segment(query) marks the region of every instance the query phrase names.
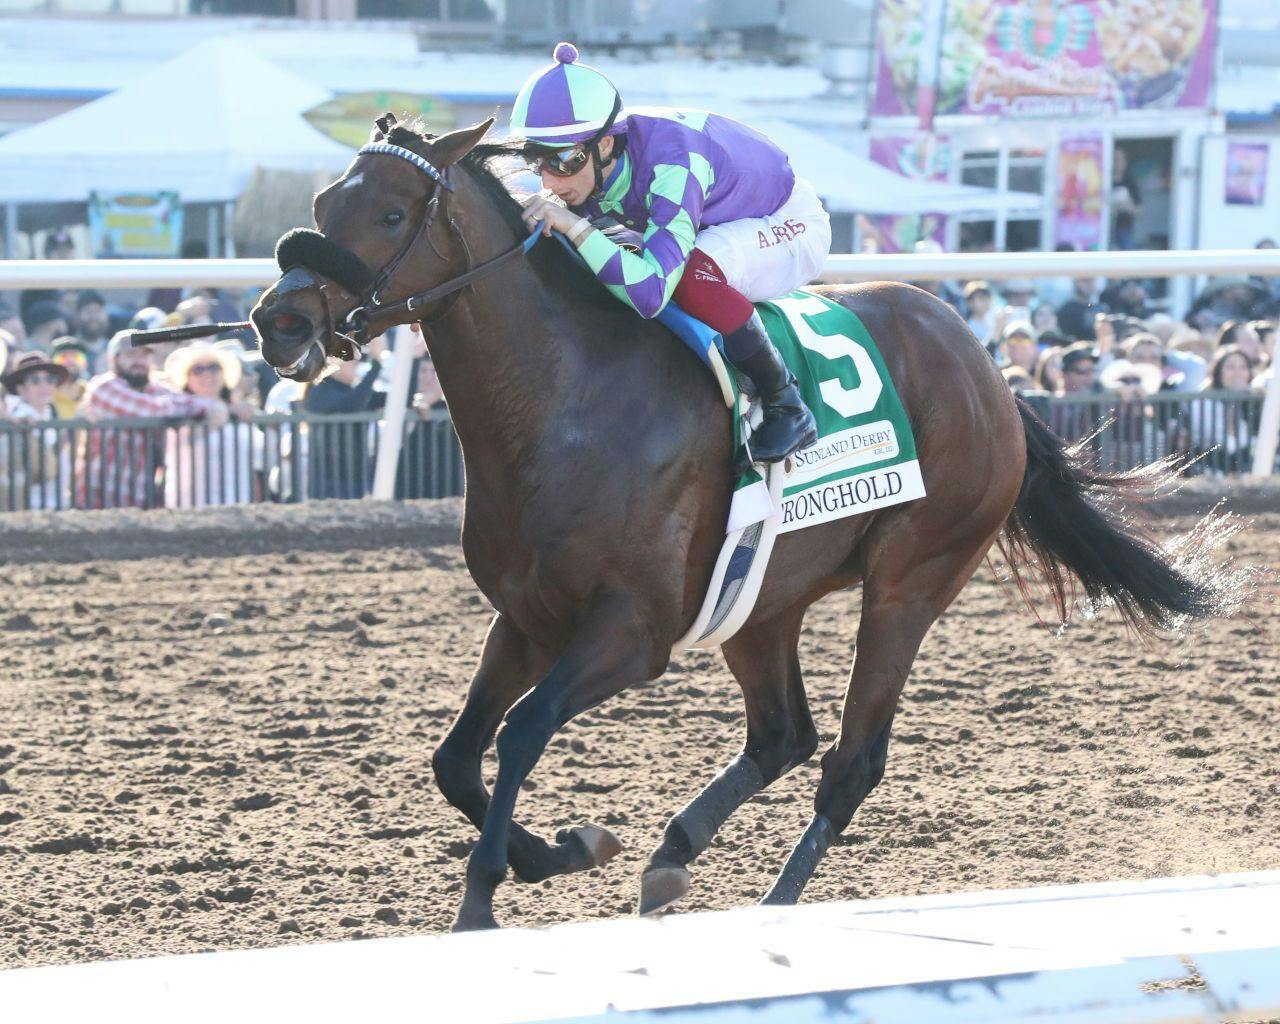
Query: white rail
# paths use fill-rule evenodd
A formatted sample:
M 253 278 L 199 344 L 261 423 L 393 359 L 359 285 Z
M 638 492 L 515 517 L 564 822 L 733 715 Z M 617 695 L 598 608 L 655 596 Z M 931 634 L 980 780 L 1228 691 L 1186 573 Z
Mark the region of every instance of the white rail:
M 882 280 L 963 280 L 979 278 L 991 280 L 1048 276 L 1171 277 L 1186 275 L 1280 275 L 1280 250 L 1247 249 L 1078 253 L 1050 253 L 830 255 L 819 280 L 830 283 Z M 278 268 L 272 259 L 196 260 L 140 259 L 136 260 L 0 261 L 0 289 L 59 287 L 100 288 L 212 286 L 246 288 L 266 285 L 278 276 Z
M 880 280 L 934 281 L 982 278 L 992 280 L 1048 276 L 1169 277 L 1192 275 L 1259 275 L 1280 277 L 1280 249 L 1245 249 L 1076 253 L 1050 253 L 830 255 L 819 280 L 827 284 Z M 226 287 L 249 288 L 267 285 L 279 275 L 277 265 L 269 259 L 199 260 L 140 260 L 0 261 L 0 290 L 32 288 Z M 1268 393 L 1254 455 L 1254 474 L 1270 475 L 1280 443 L 1280 373 L 1275 373 Z
M 306 1021 L 310 1024 L 374 1020 L 502 1024 L 539 1021 L 623 1024 L 818 1024 L 834 1019 L 892 1024 L 1023 1024 L 1202 1021 L 1265 1018 L 1280 1012 L 1280 872 L 1255 873 L 809 905 L 791 909 L 759 908 L 454 936 L 422 936 L 0 971 L 0 1003 L 7 1019 L 143 1024 Z

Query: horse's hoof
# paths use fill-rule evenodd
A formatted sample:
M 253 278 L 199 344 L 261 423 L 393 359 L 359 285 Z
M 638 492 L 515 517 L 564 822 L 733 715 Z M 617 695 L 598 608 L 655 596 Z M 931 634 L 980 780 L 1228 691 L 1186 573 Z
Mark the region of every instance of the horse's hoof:
M 685 896 L 690 888 L 691 874 L 686 868 L 678 866 L 649 868 L 642 874 L 639 911 L 639 915 L 644 916 L 656 915 L 673 905 Z
M 450 930 L 454 933 L 489 930 L 494 930 L 500 928 L 492 911 L 474 912 L 468 912 L 461 909 Z
M 591 867 L 601 867 L 623 850 L 623 846 L 615 835 L 605 828 L 592 824 L 588 824 L 563 830 L 557 835 L 557 841 L 563 843 L 572 840 L 576 841 L 584 847 L 589 857 Z

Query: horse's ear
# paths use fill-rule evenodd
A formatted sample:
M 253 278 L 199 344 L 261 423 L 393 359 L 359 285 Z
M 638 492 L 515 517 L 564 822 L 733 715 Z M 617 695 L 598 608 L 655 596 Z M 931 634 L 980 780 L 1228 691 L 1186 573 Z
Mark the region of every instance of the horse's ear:
M 468 153 L 483 139 L 495 122 L 491 116 L 483 122 L 473 126 L 456 130 L 436 138 L 431 144 L 431 160 L 437 167 L 444 168 L 458 161 Z
M 391 112 L 386 112 L 375 120 L 375 132 L 371 137 L 371 141 L 376 141 L 379 137 L 386 138 L 397 123 L 397 117 Z

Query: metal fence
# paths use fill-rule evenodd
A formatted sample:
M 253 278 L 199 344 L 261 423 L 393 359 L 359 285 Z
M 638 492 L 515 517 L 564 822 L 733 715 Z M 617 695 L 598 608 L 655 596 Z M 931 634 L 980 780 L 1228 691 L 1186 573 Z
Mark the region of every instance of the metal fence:
M 0 512 L 33 509 L 184 508 L 268 501 L 294 502 L 315 498 L 360 498 L 371 492 L 382 411 L 337 415 L 264 415 L 214 428 L 202 420 L 151 419 L 0 421 Z M 396 498 L 437 498 L 463 493 L 462 455 L 450 422 L 441 411 L 425 419 L 412 414 L 406 417 L 395 487 Z
M 358 499 L 371 493 L 382 411 L 339 415 L 261 415 L 215 428 L 200 420 L 51 420 L 40 422 L 0 422 L 0 512 L 30 509 L 183 508 L 268 501 L 289 502 L 326 498 Z M 1167 393 L 1128 402 L 1108 392 L 1058 396 L 1032 392 L 1024 396 L 1060 437 L 1083 444 L 1101 468 L 1123 471 L 1175 453 L 1196 458 L 1188 473 L 1230 475 L 1249 473 L 1264 398 L 1259 392 L 1206 391 L 1186 394 Z M 464 481 L 460 447 L 446 414 L 436 411 L 427 419 L 407 415 L 395 483 L 395 498 L 435 498 L 462 494 Z
M 1083 444 L 1100 467 L 1107 470 L 1129 470 L 1172 454 L 1194 460 L 1186 472 L 1196 475 L 1237 475 L 1250 472 L 1264 398 L 1262 392 L 1202 391 L 1189 393 L 1169 392 L 1130 401 L 1108 392 L 1060 396 L 1030 394 L 1024 395 L 1055 433 L 1068 441 Z

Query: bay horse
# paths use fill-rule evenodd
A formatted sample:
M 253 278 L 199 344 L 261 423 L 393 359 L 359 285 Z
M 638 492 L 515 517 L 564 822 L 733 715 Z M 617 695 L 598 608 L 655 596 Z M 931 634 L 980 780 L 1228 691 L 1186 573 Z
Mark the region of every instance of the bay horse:
M 483 141 L 492 121 L 433 138 L 385 114 L 345 174 L 314 198 L 315 231 L 292 232 L 277 250 L 283 275 L 251 312 L 265 359 L 284 375 L 313 380 L 329 355 L 352 355 L 352 342 L 403 323 L 422 323 L 464 456 L 466 486 L 462 543 L 469 571 L 495 611 L 464 705 L 432 759 L 442 795 L 479 829 L 454 930 L 496 927 L 493 898 L 509 866 L 526 882 L 601 865 L 622 848 L 610 832 L 592 824 L 564 830 L 551 842 L 513 822 L 517 794 L 555 732 L 575 716 L 631 686 L 658 678 L 700 608 L 723 538 L 731 485 L 729 416 L 712 377 L 668 330 L 625 307 L 553 240 L 518 253 L 528 231 L 497 167 L 510 146 Z M 927 498 L 779 536 L 754 612 L 722 652 L 745 697 L 746 735 L 741 752 L 671 820 L 641 879 L 641 913 L 664 909 L 686 894 L 691 864 L 734 810 L 815 752 L 819 738 L 808 708 L 797 646 L 807 608 L 826 593 L 861 583 L 862 609 L 837 740 L 823 756 L 813 815 L 765 901 L 794 903 L 825 852 L 884 774 L 894 710 L 922 640 L 999 539 L 1014 571 L 1037 565 L 1046 573 L 1059 614 L 1067 615 L 1077 582 L 1092 600 L 1109 601 L 1139 631 L 1161 630 L 1219 610 L 1213 565 L 1183 572 L 1134 525 L 1120 503 L 1127 488 L 1151 475 L 1103 475 L 1071 452 L 1011 392 L 960 316 L 936 297 L 903 283 L 813 288 L 855 312 L 876 339 L 912 424 Z M 491 795 L 482 780 L 482 756 L 495 738 L 499 767 Z

